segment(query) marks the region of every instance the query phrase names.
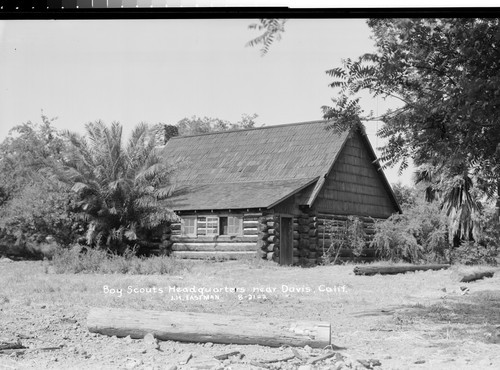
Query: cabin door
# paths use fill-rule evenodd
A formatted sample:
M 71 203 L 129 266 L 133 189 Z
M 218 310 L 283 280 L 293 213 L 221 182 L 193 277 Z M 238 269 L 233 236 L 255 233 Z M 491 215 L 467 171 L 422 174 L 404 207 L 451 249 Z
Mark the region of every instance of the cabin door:
M 280 265 L 291 265 L 293 262 L 293 222 L 291 217 L 281 217 L 280 228 Z

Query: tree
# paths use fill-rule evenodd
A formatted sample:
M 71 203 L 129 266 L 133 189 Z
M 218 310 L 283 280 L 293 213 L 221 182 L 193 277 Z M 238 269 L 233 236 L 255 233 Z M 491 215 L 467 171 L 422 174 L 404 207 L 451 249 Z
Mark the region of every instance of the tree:
M 325 119 L 334 120 L 336 127 L 350 127 L 361 120 L 380 119 L 385 123 L 379 134 L 389 140 L 383 151 L 382 160 L 388 165 L 400 164 L 400 169 L 404 169 L 410 157 L 420 169 L 416 180 L 428 180 L 430 194 L 440 192 L 443 206 L 451 218 L 454 232 L 465 238 L 473 227 L 472 215 L 480 210 L 472 191 L 478 189 L 491 198 L 497 197 L 497 208 L 500 209 L 500 63 L 500 19 L 375 19 L 367 21 L 374 34 L 377 52 L 363 55 L 356 60 L 345 59 L 343 66 L 326 72 L 335 79 L 330 85 L 339 92 L 334 100 L 335 106 L 323 108 Z M 367 91 L 373 96 L 380 96 L 400 101 L 400 108 L 387 111 L 379 117 L 362 116 L 358 92 Z
M 392 188 L 395 196 L 398 203 L 404 211 L 407 208 L 412 206 L 416 203 L 418 196 L 417 189 L 404 185 L 400 183 L 395 183 L 397 184 L 392 184 Z
M 84 230 L 84 224 L 78 221 L 74 212 L 76 206 L 74 197 L 69 190 L 57 182 L 44 178 L 35 183 L 24 186 L 20 191 L 0 208 L 0 244 L 7 246 L 8 251 L 15 254 L 36 255 L 37 246 L 41 244 L 51 244 L 46 242 L 52 239 L 59 245 L 68 245 L 76 241 L 82 234 Z
M 40 124 L 29 121 L 11 129 L 8 136 L 0 145 L 0 217 L 0 243 L 7 247 L 7 253 L 18 253 L 26 255 L 36 255 L 36 246 L 46 243 L 46 238 L 50 237 L 60 244 L 69 244 L 78 236 L 80 225 L 74 218 L 72 212 L 73 203 L 71 194 L 61 187 L 60 183 L 51 180 L 49 168 L 57 163 L 61 163 L 65 146 L 63 137 L 53 126 L 54 118 L 50 119 L 42 113 L 42 120 Z
M 64 148 L 64 141 L 57 129 L 53 127 L 53 123 L 56 118 L 50 119 L 42 113 L 42 124 L 34 123 L 30 121 L 14 127 L 9 131 L 9 135 L 0 145 L 0 172 L 2 175 L 0 178 L 0 206 L 20 193 L 25 186 L 30 186 L 42 180 L 47 175 L 44 171 L 50 163 L 54 163 L 62 160 L 62 152 Z
M 184 118 L 178 122 L 175 126 L 160 124 L 155 128 L 161 137 L 163 134 L 163 142 L 166 143 L 171 137 L 179 135 L 194 135 L 220 131 L 247 129 L 254 128 L 256 124 L 255 119 L 259 116 L 256 114 L 249 115 L 247 114 L 243 114 L 240 120 L 235 123 L 218 118 L 202 117 L 193 116 L 189 118 Z
M 133 131 L 127 145 L 123 143 L 122 126 L 115 121 L 108 127 L 101 120 L 85 125 L 86 131 L 85 136 L 67 132 L 66 137 L 69 143 L 64 164 L 55 169 L 59 179 L 70 186 L 77 195 L 80 215 L 88 224 L 86 237 L 88 245 L 108 248 L 120 251 L 127 247 L 149 239 L 153 233 L 160 232 L 165 224 L 177 218 L 164 202 L 170 193 L 169 175 L 173 169 L 160 154 L 154 132 L 147 124 L 141 123 Z

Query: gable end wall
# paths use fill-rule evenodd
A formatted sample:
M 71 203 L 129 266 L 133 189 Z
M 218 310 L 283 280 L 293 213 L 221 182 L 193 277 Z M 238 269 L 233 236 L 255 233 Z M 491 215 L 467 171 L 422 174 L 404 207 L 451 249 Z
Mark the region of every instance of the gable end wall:
M 363 144 L 360 134 L 356 133 L 348 139 L 334 166 L 326 180 L 313 205 L 313 210 L 319 213 L 343 215 L 369 216 L 379 218 L 386 218 L 397 211 L 394 206 L 375 166 L 371 161 L 369 153 Z

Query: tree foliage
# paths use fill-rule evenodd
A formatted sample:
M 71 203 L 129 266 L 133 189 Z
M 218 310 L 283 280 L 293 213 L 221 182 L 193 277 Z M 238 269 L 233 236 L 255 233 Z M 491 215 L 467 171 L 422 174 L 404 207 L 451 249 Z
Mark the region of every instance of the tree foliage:
M 42 113 L 41 119 L 42 123 L 35 123 L 30 121 L 16 126 L 11 129 L 8 136 L 0 145 L 0 172 L 2 175 L 0 178 L 0 206 L 5 202 L 13 198 L 22 191 L 24 187 L 30 186 L 47 176 L 45 170 L 49 165 L 62 160 L 62 153 L 64 146 L 64 141 L 61 135 L 53 125 L 55 118 L 50 119 Z
M 65 244 L 73 242 L 80 232 L 81 224 L 73 217 L 72 210 L 73 205 L 71 194 L 67 191 L 56 181 L 51 181 L 49 168 L 62 162 L 65 145 L 63 137 L 53 125 L 54 118 L 50 119 L 42 114 L 42 123 L 25 122 L 11 129 L 8 136 L 0 145 L 0 206 L 0 244 L 7 248 L 5 252 L 17 254 L 35 255 L 40 244 L 47 244 L 48 237 L 60 244 Z
M 425 202 L 421 190 L 400 185 L 395 187 L 396 198 L 404 200 L 400 203 L 403 210 L 403 214 L 395 214 L 386 220 L 375 222 L 375 234 L 371 244 L 382 258 L 394 261 L 419 262 L 423 261 L 430 262 L 441 262 L 448 261 L 450 245 L 447 218 L 437 202 Z
M 175 125 L 170 125 L 160 124 L 156 126 L 157 136 L 164 144 L 172 137 L 180 135 L 182 136 L 203 134 L 212 132 L 244 129 L 248 129 L 256 127 L 256 123 L 255 121 L 258 116 L 257 114 L 243 114 L 240 120 L 236 122 L 232 122 L 218 118 L 192 116 L 184 118 Z
M 359 121 L 361 111 L 358 94 L 363 91 L 400 102 L 400 108 L 387 111 L 379 117 L 366 116 L 361 119 L 378 119 L 386 123 L 378 134 L 388 139 L 381 158 L 388 165 L 400 164 L 401 170 L 407 167 L 410 157 L 418 168 L 417 180 L 426 180 L 429 195 L 439 193 L 442 204 L 450 218 L 453 232 L 465 238 L 474 227 L 472 215 L 479 212 L 477 198 L 472 193 L 475 188 L 492 199 L 499 190 L 500 166 L 500 19 L 375 19 L 367 22 L 373 32 L 377 52 L 363 55 L 356 60 L 345 59 L 342 66 L 326 72 L 334 79 L 331 85 L 338 93 L 333 107 L 323 107 L 325 118 L 335 121 L 338 125 L 351 126 Z
M 263 33 L 248 42 L 245 46 L 253 47 L 257 46 L 262 45 L 260 50 L 262 57 L 268 53 L 270 47 L 274 41 L 281 41 L 281 35 L 285 30 L 284 26 L 287 21 L 286 19 L 279 19 L 273 18 L 271 19 L 260 19 L 258 23 L 254 23 L 249 25 L 248 29 L 254 30 L 263 31 Z
M 456 262 L 470 264 L 485 263 L 496 264 L 496 257 L 500 249 L 500 229 L 494 215 L 494 207 L 488 203 L 477 201 L 481 208 L 481 212 L 471 216 L 473 222 L 480 226 L 476 230 L 474 237 L 468 240 L 458 238 L 452 231 L 453 225 L 450 225 L 446 209 L 442 209 L 438 198 L 428 202 L 425 198 L 426 186 L 410 187 L 402 185 L 396 185 L 393 190 L 403 210 L 403 214 L 396 214 L 385 220 L 376 222 L 375 235 L 372 244 L 382 258 L 396 261 L 419 262 Z
M 41 178 L 38 182 L 25 186 L 16 195 L 0 208 L 0 243 L 7 247 L 9 253 L 29 255 L 37 255 L 38 245 L 49 244 L 51 239 L 59 245 L 68 245 L 76 241 L 78 237 L 82 235 L 85 228 L 84 224 L 78 220 L 74 212 L 76 206 L 74 198 L 68 189 L 55 182 Z
M 88 225 L 86 237 L 88 245 L 105 247 L 117 250 L 132 246 L 140 240 L 148 239 L 154 232 L 176 217 L 163 202 L 170 194 L 169 175 L 173 169 L 160 154 L 154 132 L 147 124 L 141 123 L 133 131 L 127 144 L 123 143 L 122 126 L 115 121 L 108 127 L 101 120 L 86 125 L 86 135 L 82 136 L 74 133 L 67 132 L 66 137 L 69 142 L 64 165 L 56 168 L 58 179 L 69 185 L 78 197 L 78 208 L 80 216 Z
M 403 210 L 412 206 L 416 203 L 418 198 L 418 194 L 416 194 L 415 189 L 404 185 L 400 183 L 395 183 L 397 184 L 392 184 L 392 188 L 397 201 Z

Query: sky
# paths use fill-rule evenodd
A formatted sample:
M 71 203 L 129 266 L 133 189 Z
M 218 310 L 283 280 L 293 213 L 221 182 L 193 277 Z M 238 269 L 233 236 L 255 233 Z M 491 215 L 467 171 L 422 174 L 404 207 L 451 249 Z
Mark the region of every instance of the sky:
M 175 124 L 181 119 L 195 115 L 213 117 L 235 122 L 244 114 L 258 114 L 257 124 L 267 126 L 322 119 L 321 106 L 331 105 L 334 90 L 328 86 L 332 79 L 324 72 L 341 65 L 341 59 L 354 58 L 375 49 L 365 19 L 289 19 L 282 40 L 273 44 L 268 54 L 262 57 L 258 48 L 246 47 L 246 43 L 260 33 L 247 27 L 258 20 L 246 19 L 210 19 L 180 20 L 0 20 L 0 140 L 4 139 L 12 127 L 27 121 L 40 122 L 41 111 L 49 117 L 59 117 L 54 123 L 56 127 L 84 133 L 84 124 L 100 119 L 107 123 L 119 121 L 127 135 L 138 122 Z M 362 99 L 362 105 L 366 112 L 381 113 L 393 103 L 379 99 Z M 390 182 L 411 184 L 411 168 L 398 177 L 397 168 L 384 171 Z M 372 122 L 366 125 L 370 141 L 375 149 L 384 142 L 374 134 L 382 123 Z

